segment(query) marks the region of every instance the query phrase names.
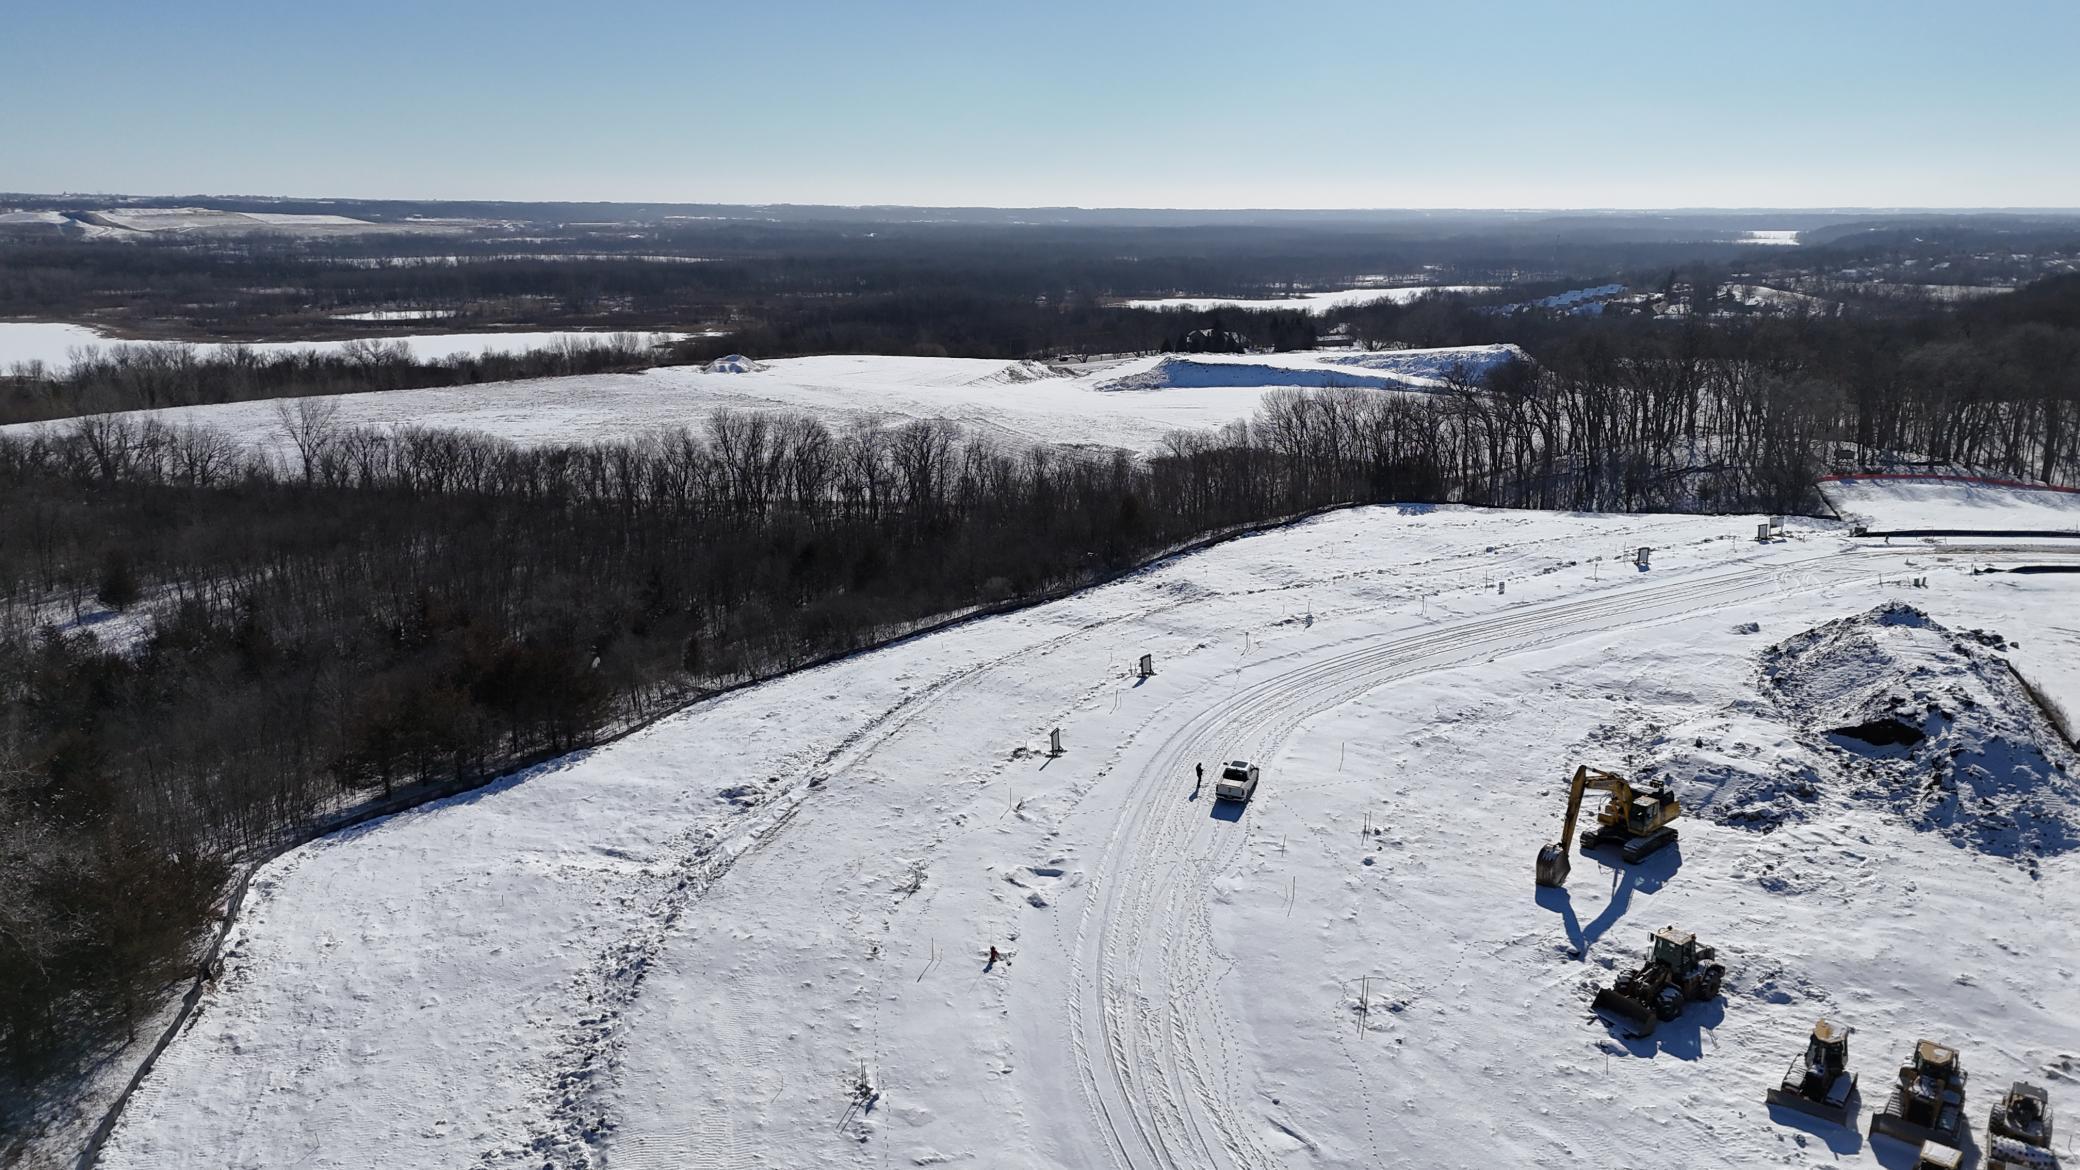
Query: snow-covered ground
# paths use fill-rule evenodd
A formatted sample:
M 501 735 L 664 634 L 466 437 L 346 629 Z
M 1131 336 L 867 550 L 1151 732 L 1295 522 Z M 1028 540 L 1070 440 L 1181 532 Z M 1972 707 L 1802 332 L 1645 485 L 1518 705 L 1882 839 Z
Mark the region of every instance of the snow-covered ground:
M 1264 298 L 1178 297 L 1134 299 L 1123 302 L 1124 307 L 1143 309 L 1202 311 L 1220 308 L 1255 310 L 1301 309 L 1316 315 L 1347 306 L 1386 302 L 1406 304 L 1426 296 L 1493 291 L 1494 285 L 1455 285 L 1376 288 L 1359 288 Z
M 337 236 L 453 229 L 425 220 L 385 223 L 334 214 L 243 212 L 201 207 L 150 207 L 124 206 L 86 211 L 30 213 L 51 218 L 35 221 L 68 225 L 90 239 L 134 239 L 148 236 L 179 235 L 243 235 L 263 232 L 282 234 Z
M 1624 295 L 1627 291 L 1626 285 L 1615 283 L 1570 290 L 1526 302 L 1495 307 L 1488 311 L 1504 315 L 1531 309 L 1546 309 L 1581 315 L 1593 315 L 1601 313 L 1606 303 Z
M 368 321 L 420 320 L 445 318 L 455 316 L 457 311 L 450 309 L 398 309 L 396 310 L 374 310 L 358 312 L 334 314 L 334 319 Z
M 707 368 L 673 367 L 635 374 L 582 376 L 338 396 L 339 420 L 347 425 L 444 427 L 473 430 L 526 444 L 621 439 L 647 430 L 700 423 L 718 408 L 798 410 L 842 426 L 854 420 L 946 419 L 973 431 L 1014 440 L 1150 449 L 1172 430 L 1216 427 L 1253 416 L 1265 394 L 1282 388 L 1333 385 L 1426 391 L 1439 385 L 1455 366 L 1479 373 L 1519 354 L 1513 346 L 1477 346 L 1456 349 L 1239 355 L 1164 355 L 1076 368 L 1002 360 L 865 356 L 719 361 Z M 284 442 L 273 401 L 256 401 L 148 412 L 165 423 L 201 423 L 273 448 Z
M 70 366 L 75 349 L 113 350 L 168 343 L 109 338 L 83 325 L 69 323 L 0 321 L 0 373 L 18 363 L 41 362 L 54 370 Z M 608 334 L 580 331 L 532 331 L 524 332 L 423 334 L 382 334 L 371 340 L 408 344 L 414 357 L 425 362 L 498 352 L 520 352 L 572 344 L 595 344 Z M 350 340 L 250 343 L 244 347 L 263 354 L 289 352 L 339 352 Z M 640 335 L 660 342 L 691 336 L 682 332 Z M 220 347 L 207 343 L 198 343 L 199 350 L 212 351 Z
M 1845 521 L 1874 530 L 2029 531 L 2080 535 L 2080 492 L 1956 478 L 1928 477 L 1847 477 L 1822 480 L 1818 488 L 1829 506 Z
M 1789 313 L 1810 313 L 1820 315 L 1839 315 L 1843 306 L 1839 302 L 1803 293 L 1756 284 L 1741 283 L 1726 286 L 1725 294 L 1742 305 Z
M 1924 551 L 1848 540 L 1835 525 L 1793 521 L 1790 539 L 1757 545 L 1754 517 L 1590 516 L 1407 506 L 1358 509 L 1226 544 L 1060 602 L 959 627 L 732 695 L 511 781 L 296 850 L 262 872 L 218 983 L 115 1131 L 105 1166 L 871 1167 L 952 1163 L 989 1167 L 1728 1166 L 1905 1163 L 1902 1148 L 1766 1107 L 1762 1099 L 1822 1013 L 1852 1025 L 1867 1115 L 1906 1048 L 1923 1035 L 1957 1044 L 1972 1075 L 1972 1118 L 2008 1080 L 2027 1075 L 2071 1111 L 2080 1049 L 2080 853 L 2022 853 L 1997 819 L 2029 804 L 2032 827 L 2071 827 L 2070 753 L 2030 762 L 2031 717 L 1994 669 L 2002 642 L 2080 641 L 2035 623 L 2073 601 L 2075 578 L 1986 577 Z M 1579 858 L 1567 893 L 1533 891 L 1532 855 L 1558 832 L 1564 780 L 1578 761 L 1671 775 L 1693 810 L 1679 846 L 1630 871 Z M 1643 1040 L 1619 1039 L 1587 1017 L 1588 998 L 1669 922 L 1697 931 L 1730 967 L 1725 995 Z M 1815 720 L 1913 701 L 1927 707 L 1924 757 L 1853 745 Z M 1263 764 L 1261 793 L 1248 807 L 1212 805 L 1192 766 L 1240 756 Z M 1998 789 L 1995 813 L 1925 782 L 1930 759 L 1964 790 Z M 1984 710 L 1934 710 L 1953 686 Z

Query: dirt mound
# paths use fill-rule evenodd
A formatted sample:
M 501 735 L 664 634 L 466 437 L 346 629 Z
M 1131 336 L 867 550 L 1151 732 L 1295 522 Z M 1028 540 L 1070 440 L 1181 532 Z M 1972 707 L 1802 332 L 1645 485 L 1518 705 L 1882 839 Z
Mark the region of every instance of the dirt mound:
M 1028 359 L 1010 363 L 1001 370 L 976 379 L 970 384 L 981 385 L 999 384 L 1014 385 L 1073 376 L 1073 371 L 1043 362 Z
M 1597 730 L 1592 742 L 1643 781 L 1666 781 L 1674 787 L 1688 816 L 1764 833 L 1852 804 L 1881 807 L 1964 848 L 2023 861 L 2080 847 L 2080 760 L 2047 722 L 1997 652 L 2007 645 L 1997 633 L 1946 628 L 1911 606 L 1895 604 L 1820 625 L 1771 646 L 1760 653 L 1755 695 L 1679 725 L 1663 726 L 1649 719 L 1620 720 Z
M 1949 630 L 1911 606 L 1896 603 L 1815 627 L 1764 650 L 1758 684 L 1781 718 L 1816 755 L 1822 770 L 1839 776 L 1851 798 L 1895 809 L 1917 827 L 1981 852 L 2018 858 L 2065 852 L 2080 846 L 2080 786 L 2073 780 L 2077 759 L 2058 739 L 1996 651 L 2007 644 L 1997 633 Z

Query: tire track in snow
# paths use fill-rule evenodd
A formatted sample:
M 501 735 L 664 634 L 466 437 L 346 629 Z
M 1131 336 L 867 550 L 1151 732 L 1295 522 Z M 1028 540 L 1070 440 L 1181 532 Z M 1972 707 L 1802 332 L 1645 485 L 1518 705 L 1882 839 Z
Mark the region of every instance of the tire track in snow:
M 600 1165 L 599 1147 L 612 1136 L 612 1120 L 602 1103 L 605 1091 L 615 1082 L 625 1042 L 624 1021 L 679 917 L 740 860 L 771 842 L 796 817 L 809 793 L 846 768 L 859 766 L 929 713 L 933 706 L 983 677 L 1032 655 L 1045 655 L 1118 623 L 1141 621 L 1208 600 L 1190 596 L 1151 608 L 1098 616 L 1023 647 L 939 677 L 854 729 L 807 768 L 806 779 L 768 797 L 749 814 L 765 818 L 747 829 L 737 820 L 710 834 L 682 833 L 665 852 L 676 855 L 662 892 L 616 945 L 609 948 L 580 975 L 572 1000 L 592 1005 L 567 1034 L 540 1090 L 541 1120 L 529 1122 L 530 1136 L 523 1145 L 490 1150 L 478 1159 L 478 1166 L 545 1165 L 576 1170 Z M 697 1164 L 721 1168 L 745 1165 L 725 1102 L 680 1134 L 631 1144 L 613 1155 L 637 1167 L 678 1165 L 695 1156 L 708 1159 Z M 720 1152 L 707 1143 L 716 1134 L 728 1135 L 731 1144 Z
M 1452 622 L 1412 635 L 1306 662 L 1250 684 L 1187 722 L 1157 748 L 1146 782 L 1134 784 L 1090 880 L 1071 958 L 1070 1041 L 1095 1126 L 1105 1135 L 1106 1155 L 1121 1167 L 1234 1167 L 1256 1170 L 1276 1165 L 1237 1116 L 1230 1029 L 1219 1009 L 1207 957 L 1213 952 L 1205 893 L 1208 883 L 1234 863 L 1247 839 L 1240 819 L 1208 853 L 1202 848 L 1216 820 L 1198 812 L 1165 781 L 1193 758 L 1225 759 L 1238 745 L 1250 744 L 1250 758 L 1268 759 L 1303 722 L 1391 681 L 1599 633 L 1666 622 L 1770 591 L 1803 591 L 1823 587 L 1852 568 L 1830 554 L 1782 566 L 1762 566 Z M 1180 886 L 1178 871 L 1188 865 L 1198 881 Z

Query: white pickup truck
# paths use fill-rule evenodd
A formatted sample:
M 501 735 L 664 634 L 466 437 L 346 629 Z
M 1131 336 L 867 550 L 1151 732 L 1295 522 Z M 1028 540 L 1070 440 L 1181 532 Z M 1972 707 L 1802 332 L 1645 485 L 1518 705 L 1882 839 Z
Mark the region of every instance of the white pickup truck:
M 1258 786 L 1260 773 L 1257 765 L 1236 759 L 1225 764 L 1217 780 L 1214 793 L 1216 800 L 1248 801 L 1252 798 Z

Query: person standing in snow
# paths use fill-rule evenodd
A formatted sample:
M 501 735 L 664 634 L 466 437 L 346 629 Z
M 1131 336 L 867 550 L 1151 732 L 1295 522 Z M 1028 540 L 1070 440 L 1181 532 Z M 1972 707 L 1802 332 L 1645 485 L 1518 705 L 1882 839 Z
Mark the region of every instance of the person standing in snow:
M 1198 762 L 1195 766 L 1196 771 L 1194 795 L 1196 796 L 1203 786 L 1204 767 L 1203 762 Z

